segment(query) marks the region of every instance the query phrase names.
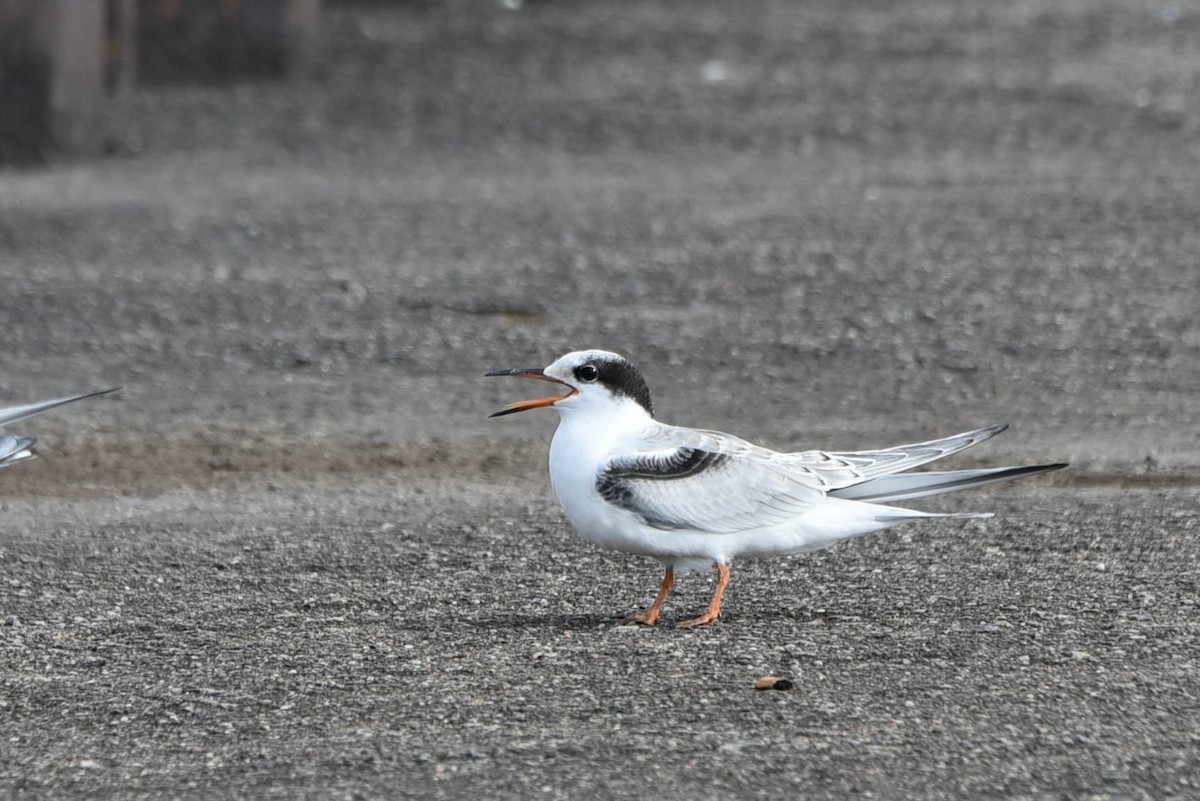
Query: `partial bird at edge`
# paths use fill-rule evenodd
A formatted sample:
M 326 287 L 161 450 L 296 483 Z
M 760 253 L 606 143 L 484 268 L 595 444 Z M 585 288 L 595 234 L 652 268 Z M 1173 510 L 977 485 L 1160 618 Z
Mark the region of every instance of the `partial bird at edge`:
M 19 421 L 73 402 L 112 393 L 118 391 L 122 387 L 113 387 L 105 389 L 77 395 L 58 398 L 31 404 L 0 409 L 0 426 Z M 36 443 L 35 437 L 7 434 L 0 434 L 0 469 L 10 467 L 16 464 L 36 457 L 33 447 Z

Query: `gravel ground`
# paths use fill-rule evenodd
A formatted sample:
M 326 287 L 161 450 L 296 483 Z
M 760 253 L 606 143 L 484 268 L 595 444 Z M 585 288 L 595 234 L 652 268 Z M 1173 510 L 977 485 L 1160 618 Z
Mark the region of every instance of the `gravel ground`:
M 0 788 L 14 798 L 798 797 L 1159 799 L 1200 797 L 1199 590 L 1200 333 L 1196 254 L 1200 252 L 1200 14 L 1184 3 L 1075 2 L 689 3 L 328 3 L 317 70 L 311 83 L 144 87 L 109 117 L 112 156 L 100 162 L 0 171 L 1 403 L 17 403 L 121 383 L 123 392 L 17 426 L 40 439 L 43 458 L 0 475 Z M 728 430 L 776 448 L 881 446 L 1007 420 L 1014 428 L 958 464 L 1071 460 L 1071 470 L 927 507 L 996 510 L 996 520 L 912 526 L 807 557 L 737 564 L 723 620 L 707 631 L 613 626 L 652 598 L 659 577 L 654 564 L 594 549 L 573 538 L 548 490 L 544 462 L 553 414 L 485 420 L 521 388 L 480 377 L 489 368 L 543 364 L 570 348 L 620 349 L 644 368 L 663 420 Z M 670 620 L 698 613 L 708 598 L 710 577 L 688 577 L 666 610 Z M 755 692 L 753 680 L 769 672 L 793 680 L 792 690 Z

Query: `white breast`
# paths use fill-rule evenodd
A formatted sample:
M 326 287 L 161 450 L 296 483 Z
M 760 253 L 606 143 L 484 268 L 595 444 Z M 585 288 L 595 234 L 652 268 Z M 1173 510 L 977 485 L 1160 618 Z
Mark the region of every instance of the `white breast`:
M 597 479 L 612 454 L 627 446 L 631 438 L 628 421 L 616 416 L 612 419 L 598 419 L 596 415 L 563 414 L 550 447 L 549 466 L 552 485 L 570 523 L 584 539 L 607 548 L 633 553 L 654 554 L 658 552 L 652 537 L 636 514 L 614 506 L 603 499 L 597 490 Z

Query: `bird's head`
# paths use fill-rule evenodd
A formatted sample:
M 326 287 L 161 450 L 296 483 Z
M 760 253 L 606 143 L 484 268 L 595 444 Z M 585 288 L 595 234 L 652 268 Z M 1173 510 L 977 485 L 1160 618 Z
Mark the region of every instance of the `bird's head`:
M 566 387 L 566 394 L 516 402 L 490 416 L 494 417 L 537 408 L 552 406 L 562 414 L 586 410 L 610 411 L 634 406 L 647 416 L 653 416 L 650 393 L 639 371 L 625 358 L 615 353 L 601 350 L 585 350 L 568 353 L 544 368 L 494 370 L 485 374 L 489 376 L 516 376 L 544 381 Z

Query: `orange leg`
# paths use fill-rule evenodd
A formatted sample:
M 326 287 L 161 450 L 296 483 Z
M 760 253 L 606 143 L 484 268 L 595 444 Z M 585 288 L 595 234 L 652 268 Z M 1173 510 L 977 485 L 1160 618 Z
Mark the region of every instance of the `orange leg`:
M 662 607 L 673 588 L 674 582 L 674 575 L 672 567 L 666 567 L 659 593 L 652 605 L 646 612 L 633 614 L 621 620 L 619 624 L 624 625 L 634 623 L 640 623 L 650 626 L 656 625 L 659 620 Z
M 718 574 L 718 579 L 712 599 L 705 613 L 696 618 L 681 622 L 677 625 L 683 627 L 691 627 L 708 625 L 716 621 L 719 616 L 724 592 L 730 580 L 731 575 L 730 568 L 727 564 L 717 562 L 716 567 Z

